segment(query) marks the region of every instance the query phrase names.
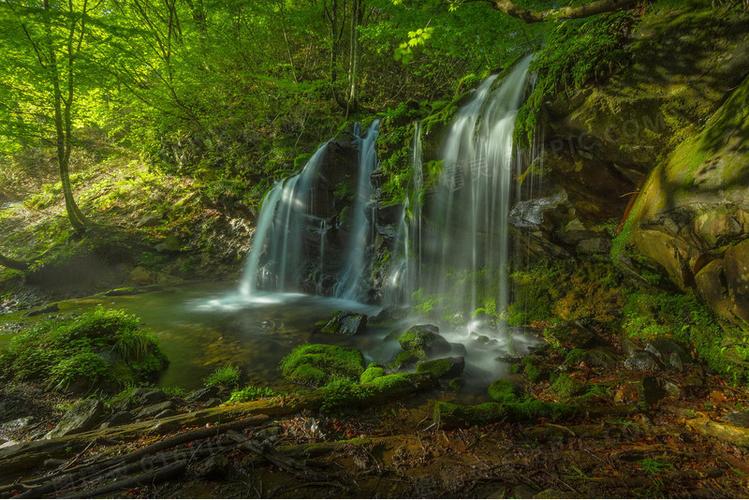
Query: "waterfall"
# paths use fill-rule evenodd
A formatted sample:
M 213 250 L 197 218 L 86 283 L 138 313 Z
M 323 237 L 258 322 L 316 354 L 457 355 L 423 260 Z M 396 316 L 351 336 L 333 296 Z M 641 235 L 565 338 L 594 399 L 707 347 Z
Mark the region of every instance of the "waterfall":
M 275 184 L 265 197 L 240 286 L 240 293 L 247 298 L 258 293 L 288 293 L 309 292 L 321 295 L 326 294 L 325 272 L 332 267 L 339 277 L 334 291 L 335 297 L 363 302 L 366 298 L 364 282 L 369 268 L 369 252 L 372 242 L 372 185 L 370 177 L 377 164 L 375 144 L 379 129 L 379 121 L 375 120 L 363 138 L 358 123 L 354 128 L 355 143 L 358 148 L 358 159 L 356 165 L 356 190 L 348 224 L 332 224 L 320 203 L 316 203 L 315 196 L 322 189 L 322 194 L 331 181 L 325 180 L 327 174 L 321 170 L 330 142 L 323 144 L 310 159 L 299 173 Z M 340 265 L 335 265 L 336 251 L 329 257 L 328 241 L 331 230 L 339 230 L 341 225 L 348 227 L 348 237 L 341 251 Z M 325 160 L 326 168 L 336 164 Z
M 372 239 L 371 228 L 371 218 L 372 190 L 371 175 L 377 165 L 376 142 L 379 131 L 379 120 L 374 120 L 364 137 L 359 137 L 359 166 L 357 186 L 352 213 L 351 227 L 342 270 L 335 292 L 337 297 L 357 301 L 367 301 L 363 283 L 369 264 L 366 259 Z
M 247 297 L 258 291 L 287 292 L 299 292 L 303 290 L 304 270 L 311 257 L 305 254 L 304 235 L 311 220 L 316 218 L 310 213 L 314 203 L 313 190 L 318 174 L 319 167 L 328 144 L 326 142 L 318 149 L 299 174 L 277 183 L 266 196 L 263 202 L 251 250 L 240 286 L 240 292 Z M 313 256 L 322 267 L 324 256 L 324 242 L 321 242 L 319 255 Z M 318 227 L 325 227 L 323 221 L 317 223 Z
M 425 292 L 437 295 L 450 303 L 444 305 L 448 311 L 459 313 L 465 321 L 480 307 L 497 312 L 505 310 L 508 302 L 508 270 L 509 264 L 508 219 L 510 200 L 513 195 L 513 167 L 515 156 L 513 137 L 516 116 L 525 94 L 528 81 L 529 56 L 517 64 L 501 82 L 496 82 L 497 75 L 487 78 L 478 88 L 472 97 L 458 112 L 450 127 L 441 154 L 443 168 L 430 204 L 429 223 L 425 227 L 424 264 L 430 266 L 429 276 L 422 285 Z
M 395 241 L 391 253 L 391 261 L 384 285 L 384 303 L 389 306 L 400 306 L 407 305 L 410 300 L 410 295 L 418 286 L 421 262 L 421 217 L 423 186 L 423 159 L 421 122 L 414 122 L 414 135 L 411 148 L 411 185 L 408 196 L 404 200 Z

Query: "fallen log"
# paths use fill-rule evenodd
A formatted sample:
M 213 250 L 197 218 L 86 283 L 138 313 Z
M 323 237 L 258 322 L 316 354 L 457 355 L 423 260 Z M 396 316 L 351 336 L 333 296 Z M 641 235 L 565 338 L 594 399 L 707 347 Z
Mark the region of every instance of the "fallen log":
M 92 498 L 109 494 L 117 491 L 142 486 L 152 485 L 171 480 L 182 475 L 186 469 L 187 463 L 186 459 L 178 462 L 167 465 L 157 470 L 151 471 L 132 477 L 116 481 L 110 484 L 88 490 L 83 490 L 66 495 L 67 498 Z

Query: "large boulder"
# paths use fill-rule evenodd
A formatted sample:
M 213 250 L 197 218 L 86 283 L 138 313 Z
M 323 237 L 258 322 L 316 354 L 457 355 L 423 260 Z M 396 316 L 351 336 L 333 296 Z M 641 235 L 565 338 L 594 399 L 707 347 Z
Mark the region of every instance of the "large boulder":
M 405 352 L 410 353 L 419 359 L 425 359 L 429 357 L 443 355 L 449 353 L 452 348 L 449 342 L 439 334 L 439 328 L 434 325 L 417 325 L 412 327 L 400 336 L 398 340 L 401 347 Z

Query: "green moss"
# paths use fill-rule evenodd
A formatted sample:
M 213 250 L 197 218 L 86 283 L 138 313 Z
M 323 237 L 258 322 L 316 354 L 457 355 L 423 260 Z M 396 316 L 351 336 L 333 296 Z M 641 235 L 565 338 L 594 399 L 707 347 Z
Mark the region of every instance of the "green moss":
M 522 370 L 523 375 L 532 383 L 538 382 L 546 377 L 546 372 L 536 364 L 534 360 L 529 357 L 525 357 L 521 362 Z
M 381 377 L 385 375 L 385 369 L 377 364 L 370 364 L 367 368 L 361 375 L 359 379 L 360 383 L 364 384 L 371 382 L 375 379 Z
M 491 400 L 500 403 L 511 403 L 517 401 L 519 395 L 516 386 L 510 381 L 499 379 L 488 386 L 488 394 Z
M 412 390 L 414 381 L 414 374 L 391 374 L 376 378 L 367 383 L 357 384 L 346 378 L 336 378 L 323 387 L 324 396 L 321 408 L 322 412 L 330 412 L 357 408 L 363 401 L 384 400 Z
M 352 380 L 358 380 L 364 369 L 364 358 L 358 350 L 333 345 L 319 344 L 307 344 L 296 347 L 287 357 L 282 360 L 280 368 L 284 377 L 297 383 L 314 386 L 321 386 L 337 378 Z
M 155 337 L 142 329 L 138 318 L 123 311 L 98 308 L 80 315 L 61 320 L 44 322 L 16 336 L 11 342 L 7 350 L 0 355 L 0 374 L 7 378 L 19 381 L 40 382 L 59 389 L 73 389 L 86 392 L 94 389 L 109 390 L 152 381 L 167 365 L 167 360 L 159 348 Z
M 519 111 L 515 131 L 516 140 L 523 145 L 531 144 L 537 127 L 539 114 L 543 103 L 553 98 L 558 92 L 578 89 L 591 81 L 601 82 L 614 71 L 628 64 L 630 60 L 627 44 L 634 19 L 630 12 L 618 12 L 611 14 L 596 16 L 586 19 L 561 22 L 552 32 L 541 50 L 537 52 L 531 65 L 531 70 L 537 72 L 538 77 L 535 87 Z
M 407 351 L 402 351 L 397 354 L 393 360 L 389 365 L 391 369 L 399 370 L 407 368 L 414 365 L 418 362 L 420 358 L 415 354 L 411 352 Z
M 586 388 L 585 384 L 578 381 L 566 374 L 562 373 L 556 377 L 550 387 L 551 392 L 560 400 L 565 401 L 570 399 L 575 396 L 582 394 Z
M 252 401 L 259 399 L 268 398 L 276 396 L 277 394 L 274 390 L 268 387 L 247 386 L 239 390 L 233 391 L 227 403 L 238 403 Z
M 637 292 L 630 295 L 624 308 L 624 318 L 622 325 L 626 336 L 647 341 L 662 337 L 670 337 L 680 342 L 691 345 L 698 355 L 712 370 L 727 377 L 735 383 L 749 381 L 749 333 L 738 328 L 720 324 L 709 309 L 692 293 L 682 294 L 656 291 L 654 292 Z
M 457 370 L 462 370 L 462 366 L 459 366 L 459 361 L 451 358 L 434 359 L 417 363 L 416 368 L 417 373 L 427 373 L 436 378 L 441 378 L 451 376 L 453 377 L 461 373 Z
M 491 402 L 474 405 L 465 405 L 442 401 L 435 402 L 434 413 L 434 421 L 441 425 L 453 426 L 482 425 L 502 420 L 517 421 L 531 421 L 539 419 L 560 420 L 576 415 L 577 409 L 571 405 L 545 402 L 532 398 L 527 398 L 508 403 Z
M 240 384 L 241 373 L 239 367 L 232 365 L 226 365 L 214 370 L 204 381 L 204 385 L 207 387 L 216 387 L 231 388 L 236 387 Z

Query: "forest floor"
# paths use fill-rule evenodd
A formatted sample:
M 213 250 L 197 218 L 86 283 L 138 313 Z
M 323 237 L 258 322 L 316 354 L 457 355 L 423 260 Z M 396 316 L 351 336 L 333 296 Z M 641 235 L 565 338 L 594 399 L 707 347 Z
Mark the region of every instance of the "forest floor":
M 0 451 L 0 496 L 242 497 L 486 497 L 490 498 L 641 497 L 747 497 L 749 486 L 749 391 L 729 385 L 694 361 L 681 367 L 620 365 L 620 358 L 613 367 L 582 361 L 566 368 L 569 379 L 591 387 L 607 387 L 572 416 L 561 418 L 498 419 L 467 411 L 466 422 L 443 421 L 435 410 L 439 400 L 451 399 L 450 390 L 427 389 L 361 405 L 339 413 L 321 411 L 314 392 L 237 404 L 218 404 L 210 390 L 184 398 L 143 396 L 172 410 L 160 416 L 51 439 L 35 439 Z M 4 388 L 2 401 L 18 415 L 29 411 L 28 400 L 36 400 L 37 412 L 51 416 L 32 429 L 38 436 L 53 427 L 60 414 L 60 404 L 31 387 Z M 531 396 L 547 402 L 565 400 L 559 389 L 542 376 L 533 382 L 518 374 L 517 380 Z M 548 349 L 530 356 L 540 373 L 564 364 Z M 145 402 L 130 411 L 142 413 Z
M 60 299 L 85 296 L 123 286 L 171 285 L 206 277 L 215 279 L 236 274 L 250 245 L 252 214 L 246 209 L 230 208 L 219 199 L 209 198 L 194 180 L 158 171 L 125 151 L 107 151 L 107 159 L 79 157 L 72 180 L 79 206 L 87 217 L 88 227 L 85 235 L 75 235 L 65 214 L 60 182 L 51 174 L 45 174 L 44 162 L 36 162 L 33 172 L 17 172 L 10 180 L 0 176 L 0 253 L 30 264 L 31 269 L 25 273 L 0 267 L 0 312 L 8 312 L 42 305 Z

